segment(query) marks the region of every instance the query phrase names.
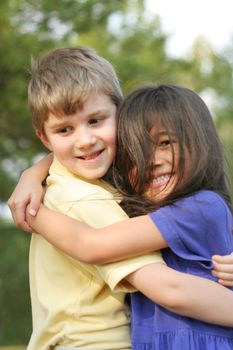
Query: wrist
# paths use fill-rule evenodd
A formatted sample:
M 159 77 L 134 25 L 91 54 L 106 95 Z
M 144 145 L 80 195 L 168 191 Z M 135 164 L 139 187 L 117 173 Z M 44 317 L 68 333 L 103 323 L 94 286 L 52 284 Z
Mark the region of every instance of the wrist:
M 39 183 L 43 184 L 46 179 L 46 178 L 48 175 L 47 171 L 43 172 L 41 168 L 36 164 L 24 170 L 21 174 L 21 179 L 25 179 L 30 181 L 32 179 L 36 179 Z

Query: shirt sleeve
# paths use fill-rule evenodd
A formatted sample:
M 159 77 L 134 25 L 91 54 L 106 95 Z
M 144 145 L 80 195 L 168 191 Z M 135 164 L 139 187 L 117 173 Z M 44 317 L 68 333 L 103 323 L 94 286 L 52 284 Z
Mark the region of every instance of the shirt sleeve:
M 227 255 L 231 253 L 233 245 L 232 240 L 232 216 L 226 204 L 220 196 L 213 192 L 208 191 L 204 191 L 175 202 L 174 204 L 166 206 L 150 214 L 151 219 L 158 228 L 170 248 L 175 254 L 184 259 L 193 260 L 211 263 L 211 258 L 213 254 Z
M 70 205 L 66 214 L 83 222 L 85 222 L 89 225 L 96 228 L 103 227 L 128 218 L 126 214 L 113 198 L 111 194 L 106 193 L 106 191 L 101 191 L 97 193 L 93 193 L 88 197 L 79 201 L 74 202 L 72 206 Z M 114 291 L 118 291 L 131 292 L 135 289 L 126 282 L 128 281 L 122 281 L 126 276 L 144 266 L 154 263 L 165 263 L 160 252 L 153 252 L 147 254 L 127 259 L 117 262 L 104 264 L 95 266 L 102 278 L 109 286 Z

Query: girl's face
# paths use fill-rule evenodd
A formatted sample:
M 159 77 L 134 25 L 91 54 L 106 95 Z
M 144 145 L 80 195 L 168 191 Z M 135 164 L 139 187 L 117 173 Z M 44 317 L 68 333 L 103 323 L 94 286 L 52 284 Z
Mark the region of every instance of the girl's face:
M 157 140 L 155 147 L 154 155 L 152 159 L 151 170 L 151 180 L 145 193 L 147 197 L 152 198 L 156 200 L 161 200 L 171 193 L 178 181 L 179 177 L 179 159 L 180 157 L 179 144 L 175 133 L 169 132 L 163 128 L 156 129 L 154 127 L 151 132 L 152 137 L 155 137 Z

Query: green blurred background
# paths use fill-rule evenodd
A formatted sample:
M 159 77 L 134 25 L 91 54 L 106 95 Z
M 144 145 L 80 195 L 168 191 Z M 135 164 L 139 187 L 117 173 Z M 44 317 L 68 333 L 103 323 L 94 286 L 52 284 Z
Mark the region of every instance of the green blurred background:
M 203 39 L 198 38 L 185 58 L 170 57 L 166 51 L 167 35 L 163 32 L 159 16 L 146 16 L 144 0 L 59 0 L 0 0 L 0 85 L 1 89 L 0 112 L 0 238 L 0 346 L 27 344 L 31 331 L 30 301 L 28 285 L 28 252 L 30 235 L 19 232 L 5 215 L 5 204 L 11 193 L 22 170 L 31 165 L 45 150 L 34 135 L 27 105 L 27 88 L 31 57 L 36 57 L 54 47 L 85 45 L 95 48 L 98 53 L 112 62 L 120 78 L 124 94 L 140 84 L 151 82 L 180 84 L 192 88 L 203 96 L 211 97 L 211 107 L 216 125 L 228 155 L 231 175 L 233 167 L 233 43 L 220 52 L 215 52 L 210 43 Z M 4 347 L 0 350 L 21 350 L 25 348 Z M 117 26 L 112 25 L 117 22 Z

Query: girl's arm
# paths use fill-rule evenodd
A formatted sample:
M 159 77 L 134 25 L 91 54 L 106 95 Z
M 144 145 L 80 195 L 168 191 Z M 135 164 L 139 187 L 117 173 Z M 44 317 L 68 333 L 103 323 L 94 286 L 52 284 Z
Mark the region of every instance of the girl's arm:
M 96 264 L 110 262 L 145 253 L 155 250 L 159 250 L 167 246 L 167 245 L 160 233 L 147 215 L 123 221 L 113 225 L 98 229 L 93 228 L 84 223 L 80 222 L 60 213 L 52 211 L 41 205 L 36 218 L 27 214 L 27 220 L 34 230 L 42 235 L 51 243 L 75 259 L 85 263 L 91 263 Z M 233 285 L 233 255 L 223 257 L 215 257 L 215 260 L 220 259 L 226 263 L 214 265 L 218 267 L 218 274 L 222 273 L 221 278 L 227 280 L 221 283 L 230 286 Z M 227 269 L 229 272 L 226 274 Z
M 42 184 L 46 178 L 48 174 L 48 170 L 51 164 L 53 156 L 51 153 L 36 164 L 31 167 L 27 169 L 23 172 L 15 189 L 8 201 L 8 205 L 11 211 L 12 215 L 14 221 L 17 226 L 25 231 L 30 232 L 32 231 L 32 229 L 26 220 L 26 207 L 28 207 L 31 215 L 36 215 L 40 205 L 44 192 Z
M 60 213 L 52 212 L 42 205 L 37 216 L 29 219 L 30 224 L 34 228 L 36 232 L 41 233 L 48 241 L 74 258 L 87 263 L 111 261 L 149 251 L 165 247 L 166 244 L 160 235 L 157 235 L 155 226 L 148 216 L 130 219 L 130 226 L 127 220 L 99 229 L 94 229 L 83 223 L 79 222 Z M 127 280 L 139 290 L 155 302 L 176 313 L 209 322 L 227 326 L 233 326 L 233 293 L 224 287 L 212 281 L 198 277 L 178 272 L 161 264 L 152 264 L 140 269 L 127 277 Z
M 147 215 L 126 220 L 101 228 L 94 228 L 58 212 L 52 211 L 41 205 L 36 217 L 31 217 L 28 213 L 27 221 L 34 230 L 41 235 L 52 244 L 72 257 L 82 262 L 98 264 L 121 260 L 127 257 L 134 256 L 167 247 L 167 245 L 159 231 Z
M 207 322 L 224 326 L 233 327 L 233 295 L 232 291 L 210 280 L 176 271 L 162 264 L 152 264 L 142 268 L 131 274 L 127 277 L 127 281 L 149 298 L 158 304 L 175 313 Z

